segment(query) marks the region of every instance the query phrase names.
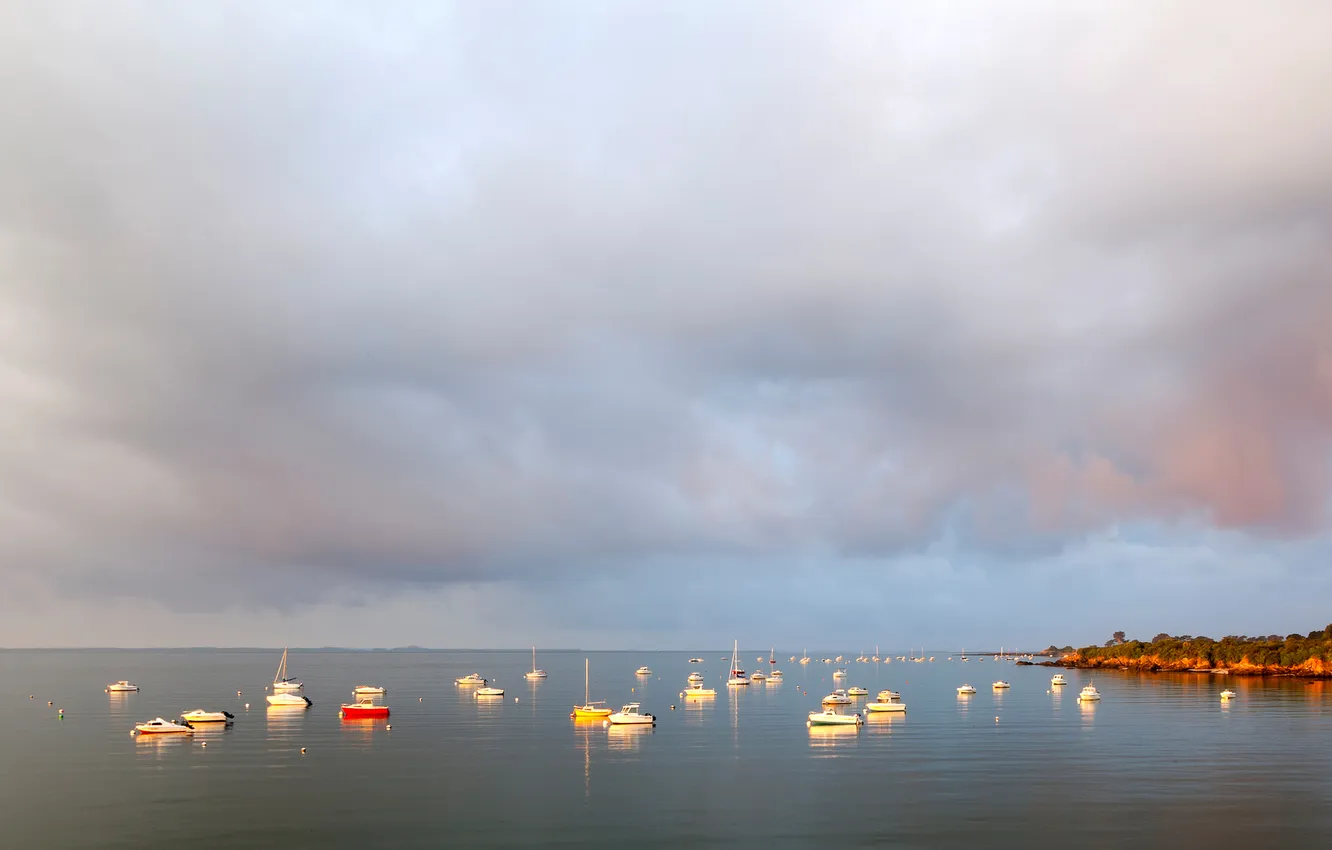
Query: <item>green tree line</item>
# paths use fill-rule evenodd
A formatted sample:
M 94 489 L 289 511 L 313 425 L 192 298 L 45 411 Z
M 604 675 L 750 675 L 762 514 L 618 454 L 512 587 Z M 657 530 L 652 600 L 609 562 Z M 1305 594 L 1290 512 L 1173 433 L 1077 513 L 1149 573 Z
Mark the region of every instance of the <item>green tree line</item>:
M 1244 661 L 1253 665 L 1295 667 L 1309 660 L 1332 661 L 1332 623 L 1326 629 L 1302 634 L 1257 636 L 1231 635 L 1217 640 L 1204 636 L 1158 634 L 1149 642 L 1125 639 L 1124 632 L 1117 632 L 1105 645 L 1083 647 L 1077 652 L 1087 659 L 1134 659 L 1152 655 L 1167 663 L 1192 659 L 1214 667 L 1232 667 Z

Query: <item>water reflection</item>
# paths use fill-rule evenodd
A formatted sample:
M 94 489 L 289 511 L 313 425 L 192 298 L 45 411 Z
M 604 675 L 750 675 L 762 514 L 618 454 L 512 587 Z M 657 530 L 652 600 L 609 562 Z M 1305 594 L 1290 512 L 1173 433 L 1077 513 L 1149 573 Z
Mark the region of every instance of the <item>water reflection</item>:
M 1095 709 L 1099 701 L 1091 700 L 1079 700 L 1078 703 L 1084 727 L 1092 725 Z
M 865 727 L 875 734 L 889 734 L 895 724 L 899 727 L 905 723 L 906 717 L 905 712 L 883 712 L 869 711 L 865 717 Z
M 654 727 L 646 724 L 633 725 L 613 724 L 607 730 L 607 737 L 610 749 L 614 751 L 635 751 L 639 748 L 644 738 L 654 733 Z
M 267 720 L 268 736 L 270 740 L 291 740 L 303 727 L 303 721 L 308 710 L 308 706 L 277 706 L 269 705 L 266 714 Z
M 838 747 L 846 748 L 855 744 L 859 738 L 859 726 L 810 726 L 807 730 L 810 745 L 812 749 L 821 750 L 832 750 Z

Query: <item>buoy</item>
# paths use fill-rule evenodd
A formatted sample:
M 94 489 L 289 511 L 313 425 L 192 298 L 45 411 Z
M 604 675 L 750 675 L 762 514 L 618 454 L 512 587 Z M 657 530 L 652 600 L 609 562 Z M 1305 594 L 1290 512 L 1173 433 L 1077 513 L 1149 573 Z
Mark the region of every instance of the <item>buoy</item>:
M 242 696 L 242 691 L 238 690 L 237 692 L 237 696 L 239 697 Z
M 245 703 L 244 708 L 248 711 L 250 707 L 250 705 L 249 703 Z
M 419 703 L 420 702 L 423 702 L 423 697 L 418 698 Z
M 1000 718 L 997 716 L 995 718 L 995 722 L 998 723 L 999 723 Z
M 603 728 L 607 728 L 608 729 L 611 725 L 609 721 L 607 720 L 608 721 L 603 721 Z
M 30 695 L 30 699 L 34 699 L 34 695 Z
M 48 701 L 48 706 L 53 706 L 53 701 Z
M 514 700 L 515 704 L 519 702 L 519 698 L 515 696 Z
M 386 728 L 386 731 L 391 731 L 392 727 L 392 725 L 391 724 L 387 724 L 385 728 Z
M 676 710 L 676 706 L 675 705 L 671 705 L 669 709 L 673 711 Z
M 59 709 L 58 712 L 59 715 L 63 716 L 63 709 Z
M 206 748 L 207 744 L 207 742 L 206 741 L 201 743 L 201 746 Z
M 301 755 L 306 753 L 306 748 L 302 747 L 300 750 Z

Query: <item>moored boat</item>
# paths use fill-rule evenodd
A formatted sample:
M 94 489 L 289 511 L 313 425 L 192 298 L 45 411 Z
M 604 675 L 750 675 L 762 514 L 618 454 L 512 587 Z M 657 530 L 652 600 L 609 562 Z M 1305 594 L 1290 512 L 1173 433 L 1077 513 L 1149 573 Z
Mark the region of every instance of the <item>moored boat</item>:
M 455 679 L 455 685 L 486 685 L 487 679 L 482 677 L 477 671 L 462 677 Z
M 680 693 L 680 698 L 684 699 L 710 697 L 716 697 L 716 689 L 705 688 L 700 683 L 687 688 Z
M 1094 685 L 1090 684 L 1082 689 L 1078 697 L 1078 701 L 1099 701 L 1101 697 Z
M 866 710 L 874 712 L 904 712 L 906 708 L 898 693 L 890 690 L 884 690 L 879 692 L 876 700 L 865 705 Z
M 836 689 L 822 699 L 822 705 L 844 705 L 851 704 L 852 700 L 845 690 L 840 689 Z
M 807 726 L 852 725 L 858 726 L 864 721 L 860 713 L 841 714 L 830 708 L 820 711 L 808 713 Z
M 976 689 L 969 684 L 965 684 L 962 686 L 957 688 L 957 693 L 960 695 L 971 695 L 976 693 Z
M 868 695 L 868 691 L 866 688 L 859 686 L 853 686 L 845 690 L 848 696 L 864 696 Z
M 308 707 L 313 704 L 311 700 L 303 695 L 290 693 L 267 694 L 266 699 L 270 706 L 281 707 Z
M 652 674 L 651 670 L 648 666 L 644 665 L 639 667 L 636 671 L 636 675 L 643 676 L 647 676 Z
M 622 705 L 621 711 L 611 714 L 605 722 L 612 725 L 655 725 L 655 715 L 641 711 L 641 704 L 637 702 Z
M 691 683 L 696 683 L 704 681 L 704 676 L 700 673 L 696 671 L 692 671 L 687 677 L 687 681 Z
M 384 687 L 371 685 L 356 685 L 353 690 L 353 694 L 357 696 L 368 696 L 383 695 L 387 692 Z
M 992 689 L 997 690 L 1008 689 L 1012 687 L 1007 681 L 1001 680 L 993 682 Z
M 303 683 L 290 675 L 287 662 L 288 650 L 285 646 L 279 666 L 275 674 L 273 685 L 273 693 L 297 693 L 303 689 Z
M 1233 691 L 1228 689 L 1224 690 L 1220 693 L 1220 697 L 1223 701 L 1228 700 L 1236 697 L 1238 695 Z
M 115 693 L 135 692 L 139 691 L 139 687 L 126 680 L 121 680 L 106 686 L 106 692 Z
M 535 653 L 535 648 L 533 645 L 532 650 L 532 669 L 524 674 L 525 678 L 529 680 L 538 680 L 547 678 L 547 674 L 544 670 L 536 668 Z
M 341 716 L 346 719 L 359 718 L 386 718 L 390 716 L 390 709 L 387 705 L 375 703 L 371 697 L 364 697 L 351 704 L 342 704 L 340 710 Z
M 689 659 L 689 663 L 703 663 L 703 659 L 698 657 L 694 657 Z
M 180 718 L 188 724 L 201 723 L 227 723 L 232 721 L 235 717 L 231 713 L 224 711 L 206 711 L 202 709 L 197 709 L 183 713 Z
M 750 680 L 744 670 L 739 667 L 738 650 L 738 639 L 734 645 L 729 670 L 728 686 L 746 686 L 750 684 Z
M 477 688 L 474 692 L 474 696 L 479 698 L 484 697 L 504 696 L 504 689 L 499 687 L 487 686 Z
M 1066 685 L 1067 681 L 1062 674 L 1055 674 L 1051 679 L 1051 686 L 1059 686 Z
M 583 705 L 574 707 L 570 717 L 577 719 L 604 719 L 611 714 L 612 710 L 604 705 L 604 701 L 590 701 L 589 682 L 590 668 L 588 659 L 585 658 L 585 700 Z
M 192 734 L 195 730 L 187 723 L 178 723 L 159 717 L 151 721 L 135 725 L 135 731 L 139 734 Z

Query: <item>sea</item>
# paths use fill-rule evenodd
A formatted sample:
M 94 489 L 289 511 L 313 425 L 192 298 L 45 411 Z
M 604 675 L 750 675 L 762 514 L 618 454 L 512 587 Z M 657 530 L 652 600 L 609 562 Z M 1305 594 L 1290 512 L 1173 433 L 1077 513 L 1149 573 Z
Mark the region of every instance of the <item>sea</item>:
M 264 701 L 282 650 L 12 650 L 0 652 L 0 847 L 82 850 L 89 848 L 431 848 L 454 847 L 681 848 L 701 847 L 1050 848 L 1326 847 L 1332 845 L 1332 694 L 1324 681 L 1068 670 L 1066 687 L 1051 687 L 1052 668 L 934 653 L 934 661 L 799 665 L 782 649 L 772 665 L 767 647 L 741 651 L 747 670 L 781 668 L 785 681 L 727 688 L 730 649 L 718 648 L 664 652 L 536 651 L 548 679 L 530 683 L 531 651 L 291 649 L 288 664 L 314 705 L 305 710 L 269 709 Z M 899 690 L 906 713 L 872 716 L 859 728 L 807 728 L 807 716 L 833 687 Z M 133 736 L 135 723 L 196 708 L 231 711 L 235 722 L 185 737 Z M 654 728 L 622 728 L 570 719 L 571 707 L 584 699 L 586 663 L 590 696 L 616 707 L 634 700 L 658 718 Z M 363 683 L 387 687 L 388 720 L 342 720 L 338 708 Z M 502 698 L 479 698 L 453 680 L 476 671 L 506 690 Z M 685 702 L 678 695 L 695 669 L 718 696 Z M 138 693 L 107 694 L 104 686 L 124 678 L 141 686 Z M 1091 681 L 1103 696 L 1097 704 L 1078 703 L 1078 690 Z M 967 698 L 955 692 L 965 682 L 979 690 Z M 1238 693 L 1229 703 L 1218 698 L 1225 687 Z

